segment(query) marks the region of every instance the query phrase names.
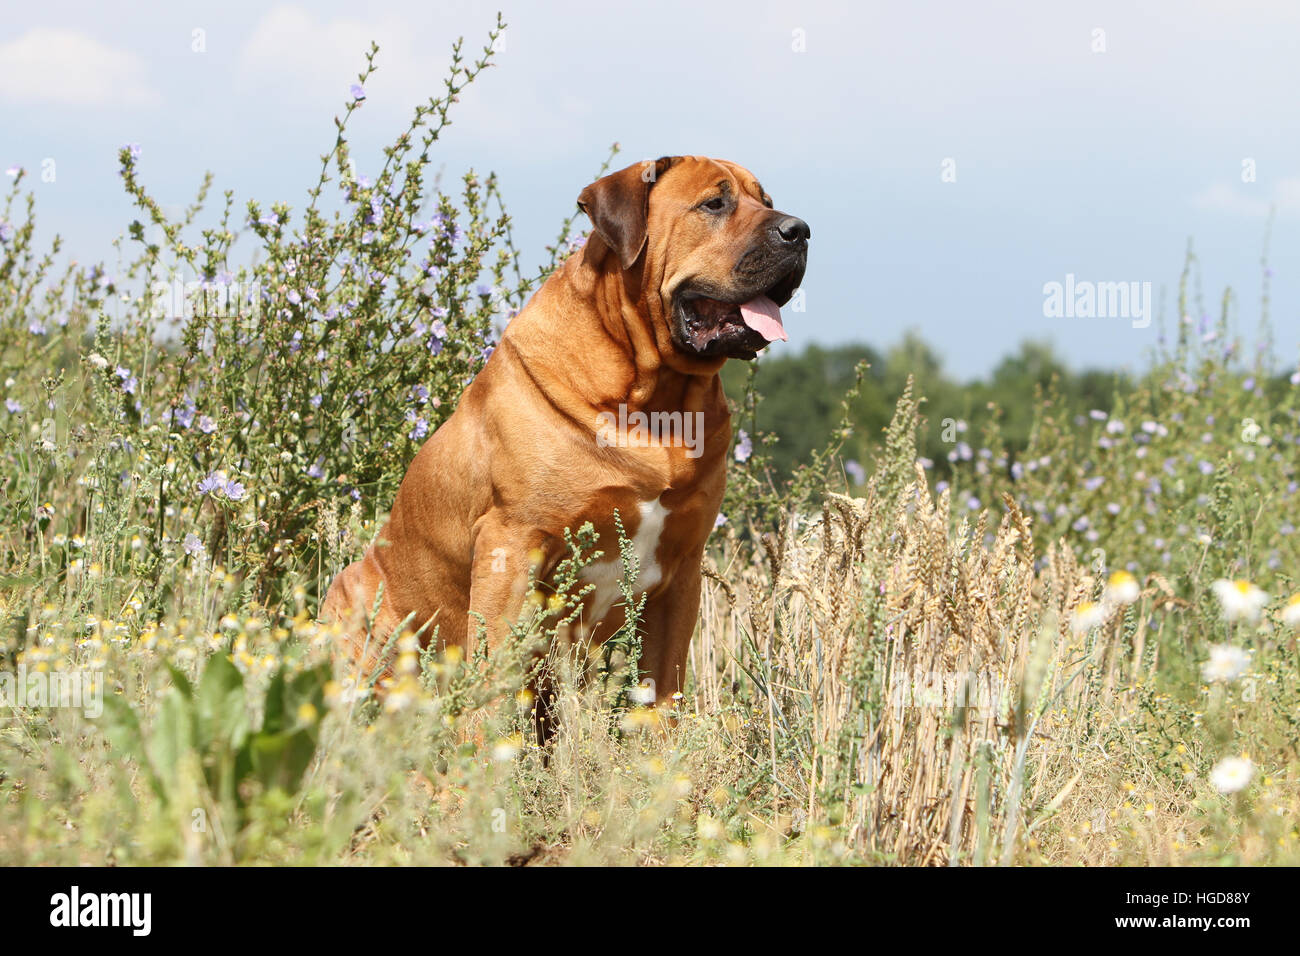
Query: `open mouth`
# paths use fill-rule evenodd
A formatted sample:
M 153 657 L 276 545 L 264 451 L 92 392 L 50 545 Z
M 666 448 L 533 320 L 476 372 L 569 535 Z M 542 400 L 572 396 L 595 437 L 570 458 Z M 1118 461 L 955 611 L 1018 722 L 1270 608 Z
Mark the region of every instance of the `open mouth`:
M 800 278 L 801 268 L 792 271 L 758 293 L 746 296 L 710 294 L 690 289 L 677 295 L 678 335 L 686 349 L 702 356 L 726 355 L 730 357 L 750 358 L 771 342 L 789 340 L 780 315 L 780 306 L 788 302 Z

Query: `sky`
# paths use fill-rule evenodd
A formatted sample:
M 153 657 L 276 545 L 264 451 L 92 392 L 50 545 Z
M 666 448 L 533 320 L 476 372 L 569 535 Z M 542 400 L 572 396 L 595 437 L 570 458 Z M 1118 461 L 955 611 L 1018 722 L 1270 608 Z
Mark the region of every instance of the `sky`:
M 403 129 L 413 107 L 440 92 L 453 39 L 479 50 L 500 9 L 509 25 L 495 63 L 460 99 L 434 161 L 452 179 L 469 167 L 498 173 L 520 248 L 540 255 L 615 141 L 622 165 L 669 153 L 734 159 L 754 172 L 781 209 L 807 220 L 812 231 L 802 313 L 785 315 L 790 348 L 855 341 L 886 350 L 912 329 L 933 346 L 952 375 L 982 376 L 1025 338 L 1051 342 L 1071 367 L 1140 367 L 1176 316 L 1177 284 L 1191 242 L 1207 309 L 1216 317 L 1225 286 L 1234 289 L 1233 323 L 1251 341 L 1261 317 L 1262 257 L 1269 228 L 1270 308 L 1279 370 L 1295 368 L 1300 349 L 1300 55 L 1300 3 L 1251 1 L 914 3 L 668 0 L 634 4 L 514 0 L 339 3 L 185 2 L 113 4 L 83 0 L 46 0 L 38 5 L 9 3 L 0 20 L 0 166 L 28 169 L 41 236 L 63 235 L 70 256 L 114 265 L 113 242 L 135 215 L 117 177 L 117 149 L 138 142 L 141 180 L 161 203 L 188 203 L 206 170 L 215 174 L 214 193 L 302 206 L 371 39 L 380 43 L 379 67 L 351 133 L 359 173 L 378 171 L 382 146 Z M 1051 284 L 1070 292 L 1110 283 L 1136 283 L 1130 303 L 1099 294 L 1096 308 L 1050 308 Z

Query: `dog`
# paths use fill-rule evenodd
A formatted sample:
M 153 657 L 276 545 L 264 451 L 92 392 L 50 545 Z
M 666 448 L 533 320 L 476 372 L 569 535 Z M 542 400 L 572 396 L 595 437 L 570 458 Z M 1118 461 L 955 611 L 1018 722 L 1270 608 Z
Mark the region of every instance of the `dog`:
M 773 341 L 787 339 L 779 309 L 794 295 L 804 276 L 811 229 L 802 219 L 779 212 L 752 173 L 732 162 L 676 155 L 630 166 L 587 185 L 576 201 L 593 226 L 586 244 L 554 272 L 507 327 L 490 359 L 466 389 L 456 410 L 422 446 L 401 483 L 387 523 L 363 557 L 336 576 L 321 606 L 321 621 L 338 621 L 343 630 L 337 650 L 364 676 L 391 666 L 380 656 L 395 628 L 407 621 L 413 630 L 432 620 L 440 646 L 470 650 L 483 623 L 489 651 L 498 646 L 528 599 L 529 580 L 545 584 L 568 552 L 564 533 L 591 522 L 604 556 L 581 571 L 580 584 L 590 584 L 573 636 L 591 648 L 610 638 L 624 624 L 616 511 L 639 561 L 634 593 L 646 596 L 641 619 L 640 673 L 660 704 L 681 690 L 700 601 L 702 555 L 723 497 L 732 426 L 718 371 L 728 359 L 750 360 Z

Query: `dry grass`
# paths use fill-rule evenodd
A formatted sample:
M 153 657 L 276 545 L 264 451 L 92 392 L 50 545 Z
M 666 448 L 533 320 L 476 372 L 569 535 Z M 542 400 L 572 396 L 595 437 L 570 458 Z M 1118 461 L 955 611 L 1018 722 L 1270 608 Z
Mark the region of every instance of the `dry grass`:
M 1203 630 L 1221 627 L 1209 605 L 1179 596 L 1176 584 L 1153 572 L 1093 627 L 1075 626 L 1082 602 L 1101 598 L 1108 586 L 1064 541 L 1037 541 L 1033 522 L 1008 494 L 999 508 L 956 515 L 947 489 L 936 497 L 907 440 L 920 418 L 908 390 L 873 476 L 858 496 L 823 493 L 819 510 L 791 504 L 779 532 L 756 539 L 729 530 L 707 557 L 701 626 L 692 647 L 690 691 L 672 715 L 611 704 L 624 670 L 558 658 L 560 734 L 546 752 L 531 742 L 531 700 L 520 694 L 523 650 L 487 661 L 406 652 L 407 685 L 383 707 L 329 688 L 316 757 L 297 792 L 254 791 L 238 816 L 205 784 L 200 751 L 183 760 L 162 797 L 147 784 L 148 749 L 128 756 L 105 746 L 104 725 L 67 709 L 21 712 L 0 730 L 5 759 L 0 791 L 0 858 L 7 862 L 295 862 L 507 864 L 864 863 L 917 865 L 1295 862 L 1297 858 L 1294 734 L 1287 720 L 1298 688 L 1294 638 L 1276 630 L 1240 635 L 1255 653 L 1251 685 L 1188 686 Z M 29 667 L 98 668 L 156 736 L 172 664 L 194 679 L 211 655 L 228 654 L 247 679 L 254 714 L 274 670 L 300 673 L 327 654 L 331 633 L 314 624 L 301 587 L 285 609 L 253 605 L 236 574 L 178 563 L 163 582 L 177 597 L 171 613 L 155 623 L 132 619 L 139 592 L 121 579 L 42 581 L 31 594 L 38 609 L 18 659 Z M 1261 773 L 1249 790 L 1230 798 L 1214 793 L 1207 780 L 1211 764 L 1246 739 Z M 322 517 L 341 563 L 374 532 L 355 509 Z M 546 635 L 541 617 L 523 629 L 528 640 Z M 106 555 L 108 530 L 86 550 Z

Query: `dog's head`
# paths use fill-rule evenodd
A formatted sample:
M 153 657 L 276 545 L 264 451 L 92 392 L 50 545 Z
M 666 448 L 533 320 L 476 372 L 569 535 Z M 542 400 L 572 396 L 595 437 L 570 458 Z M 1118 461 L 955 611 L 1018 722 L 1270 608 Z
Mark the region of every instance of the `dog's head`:
M 788 302 L 804 276 L 810 228 L 802 219 L 774 210 L 772 201 L 752 173 L 734 163 L 698 157 L 668 157 L 637 164 L 602 178 L 582 191 L 577 202 L 593 223 L 594 237 L 584 254 L 599 268 L 619 268 L 633 277 L 650 316 L 678 352 L 695 359 L 752 358 L 771 341 L 787 338 L 778 308 Z

